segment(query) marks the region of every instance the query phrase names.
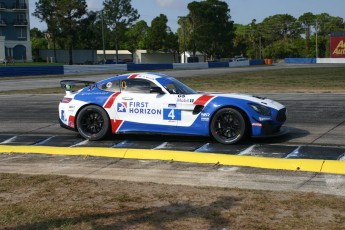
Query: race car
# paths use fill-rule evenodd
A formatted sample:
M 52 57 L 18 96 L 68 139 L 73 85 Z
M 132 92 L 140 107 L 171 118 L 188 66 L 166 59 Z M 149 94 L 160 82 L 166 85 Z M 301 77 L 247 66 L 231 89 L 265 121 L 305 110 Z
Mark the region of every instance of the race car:
M 62 127 L 77 131 L 86 139 L 93 141 L 102 139 L 110 132 L 114 134 L 127 133 L 151 133 L 206 136 L 210 136 L 222 144 L 234 144 L 249 136 L 256 137 L 270 136 L 280 132 L 281 127 L 286 120 L 286 108 L 278 102 L 266 98 L 241 94 L 199 93 L 172 77 L 158 73 L 134 73 L 119 75 L 97 82 L 74 80 L 64 80 L 60 83 L 66 94 L 59 105 L 59 120 Z M 74 88 L 81 84 L 86 86 L 78 90 Z

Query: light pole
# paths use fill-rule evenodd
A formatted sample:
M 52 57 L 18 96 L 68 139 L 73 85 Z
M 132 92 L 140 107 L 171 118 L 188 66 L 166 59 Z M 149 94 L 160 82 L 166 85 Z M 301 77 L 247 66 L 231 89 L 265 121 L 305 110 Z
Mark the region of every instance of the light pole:
M 104 14 L 102 9 L 101 13 L 102 19 L 102 36 L 103 52 L 103 63 L 104 65 L 106 61 L 105 46 L 105 42 L 104 27 Z
M 315 25 L 316 33 L 316 58 L 318 58 L 318 22 L 316 18 L 316 27 Z
M 186 23 L 185 21 L 186 17 L 184 16 L 178 16 L 179 19 L 182 19 L 182 28 L 183 32 L 184 48 L 184 53 L 183 51 L 184 55 L 184 63 L 186 63 Z

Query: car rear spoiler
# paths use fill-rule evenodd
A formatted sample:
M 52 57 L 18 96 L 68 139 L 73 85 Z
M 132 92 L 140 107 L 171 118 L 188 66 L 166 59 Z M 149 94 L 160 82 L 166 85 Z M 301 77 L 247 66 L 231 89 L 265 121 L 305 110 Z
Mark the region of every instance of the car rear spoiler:
M 61 88 L 62 88 L 66 91 L 73 92 L 80 89 L 80 88 L 75 90 L 75 86 L 85 85 L 84 86 L 86 87 L 91 86 L 91 87 L 95 85 L 95 82 L 91 81 L 75 80 L 63 80 L 61 81 L 60 82 Z

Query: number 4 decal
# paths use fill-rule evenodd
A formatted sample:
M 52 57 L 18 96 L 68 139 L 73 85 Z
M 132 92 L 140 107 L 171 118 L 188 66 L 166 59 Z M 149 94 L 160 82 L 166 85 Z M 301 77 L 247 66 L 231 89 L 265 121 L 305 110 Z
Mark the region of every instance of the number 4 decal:
M 163 109 L 163 120 L 181 120 L 181 110 L 177 109 Z

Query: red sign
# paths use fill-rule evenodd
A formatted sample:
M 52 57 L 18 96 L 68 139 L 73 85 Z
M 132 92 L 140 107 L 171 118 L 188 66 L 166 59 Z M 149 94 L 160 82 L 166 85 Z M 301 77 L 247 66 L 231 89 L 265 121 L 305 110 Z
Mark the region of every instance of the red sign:
M 330 49 L 331 58 L 345 58 L 345 36 L 331 36 L 331 40 Z

